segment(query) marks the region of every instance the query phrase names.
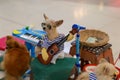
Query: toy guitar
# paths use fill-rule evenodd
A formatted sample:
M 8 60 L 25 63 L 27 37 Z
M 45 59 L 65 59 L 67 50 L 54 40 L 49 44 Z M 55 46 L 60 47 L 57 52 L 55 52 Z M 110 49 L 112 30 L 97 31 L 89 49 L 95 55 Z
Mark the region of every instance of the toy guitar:
M 47 50 L 44 48 L 43 48 L 41 52 L 41 53 L 43 53 L 38 55 L 38 59 L 42 64 L 46 64 L 46 65 L 50 63 L 53 57 L 53 56 L 57 54 L 59 50 L 59 47 L 68 39 L 69 35 L 70 34 L 66 35 L 59 43 L 54 43 L 50 46 L 49 46 Z M 71 31 L 69 32 L 74 35 L 76 33 L 79 31 L 78 28 L 79 27 L 73 26 Z

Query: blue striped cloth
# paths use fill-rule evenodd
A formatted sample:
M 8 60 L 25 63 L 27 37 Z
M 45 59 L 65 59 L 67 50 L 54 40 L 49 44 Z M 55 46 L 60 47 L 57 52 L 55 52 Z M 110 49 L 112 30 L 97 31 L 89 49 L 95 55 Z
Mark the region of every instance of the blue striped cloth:
M 61 41 L 59 40 L 61 40 L 66 36 L 63 34 L 58 34 L 60 35 L 53 40 L 49 40 L 46 34 L 42 41 L 38 41 L 40 42 L 36 45 L 42 47 L 43 47 L 47 49 L 48 47 L 54 43 L 57 43 Z M 59 51 L 62 51 L 64 48 L 64 44 L 62 44 L 59 49 Z
M 96 75 L 93 73 L 89 73 L 89 80 L 97 80 Z

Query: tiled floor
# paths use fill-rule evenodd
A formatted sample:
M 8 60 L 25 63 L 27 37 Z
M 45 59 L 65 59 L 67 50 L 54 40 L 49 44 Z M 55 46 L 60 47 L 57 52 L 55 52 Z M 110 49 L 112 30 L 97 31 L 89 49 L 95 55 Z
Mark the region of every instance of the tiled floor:
M 120 30 L 120 0 L 0 0 L 0 37 L 5 36 L 11 34 L 13 30 L 18 29 L 20 29 L 27 25 L 34 25 L 33 29 L 37 29 L 42 30 L 41 26 L 40 26 L 42 21 L 44 20 L 43 16 L 43 12 L 51 18 L 56 20 L 63 19 L 64 21 L 63 25 L 59 28 L 59 32 L 62 33 L 67 34 L 71 28 L 72 25 L 76 23 L 77 24 L 85 26 L 87 28 L 94 29 L 98 29 L 104 31 L 109 34 L 110 40 L 109 42 L 112 44 L 112 47 L 114 58 L 115 61 L 120 51 Z M 65 51 L 68 52 L 69 52 L 70 43 L 66 43 Z M 120 67 L 120 62 L 119 65 Z

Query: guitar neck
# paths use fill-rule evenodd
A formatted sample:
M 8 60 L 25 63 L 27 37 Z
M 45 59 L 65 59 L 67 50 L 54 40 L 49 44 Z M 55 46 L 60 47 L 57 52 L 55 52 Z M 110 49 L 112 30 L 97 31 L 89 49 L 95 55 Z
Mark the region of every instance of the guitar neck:
M 64 39 L 60 40 L 60 42 L 56 45 L 59 47 L 66 41 L 69 35 L 69 34 L 65 36 Z

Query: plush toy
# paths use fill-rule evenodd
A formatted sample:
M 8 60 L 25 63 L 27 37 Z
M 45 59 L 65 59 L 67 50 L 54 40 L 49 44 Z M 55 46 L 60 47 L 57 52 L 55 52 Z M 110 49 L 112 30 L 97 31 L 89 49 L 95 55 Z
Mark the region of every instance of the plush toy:
M 16 42 L 12 36 L 7 36 L 6 45 L 6 49 L 4 57 L 2 62 L 1 63 L 1 69 L 2 67 L 5 71 L 5 80 L 20 80 L 23 75 L 25 72 L 25 71 L 29 69 L 30 60 L 30 56 L 28 51 L 24 45 L 17 42 L 17 40 Z
M 94 71 L 95 72 L 84 72 L 79 75 L 77 79 L 78 80 L 116 80 L 116 77 L 118 73 L 118 71 L 113 64 L 110 63 L 106 60 L 102 58 L 99 62 L 99 63 L 96 67 Z
M 73 38 L 73 34 L 71 33 L 70 32 L 68 36 L 65 36 L 65 35 L 58 32 L 57 29 L 63 22 L 63 20 L 59 20 L 57 21 L 49 19 L 44 13 L 45 23 L 44 21 L 41 25 L 43 29 L 46 33 L 45 37 L 44 37 L 43 41 L 39 41 L 38 46 L 37 44 L 36 50 L 35 50 L 38 57 L 38 58 L 40 61 L 46 63 L 44 64 L 48 64 L 47 62 L 49 61 L 54 64 L 56 63 L 57 58 L 64 58 L 64 54 L 63 50 L 64 48 L 64 44 L 62 44 L 66 41 L 68 41 L 72 39 Z M 59 50 L 56 55 L 53 55 L 53 57 L 50 56 L 53 54 L 54 54 L 54 50 L 56 49 L 56 45 L 54 48 L 55 49 L 47 49 L 53 44 L 55 43 L 59 43 L 57 45 L 58 48 L 59 46 Z M 46 54 L 49 52 L 50 52 L 50 54 Z M 43 60 L 41 60 L 39 59 L 42 59 L 43 57 Z M 52 60 L 50 59 L 51 57 L 52 59 Z M 65 40 L 62 40 L 63 39 Z

